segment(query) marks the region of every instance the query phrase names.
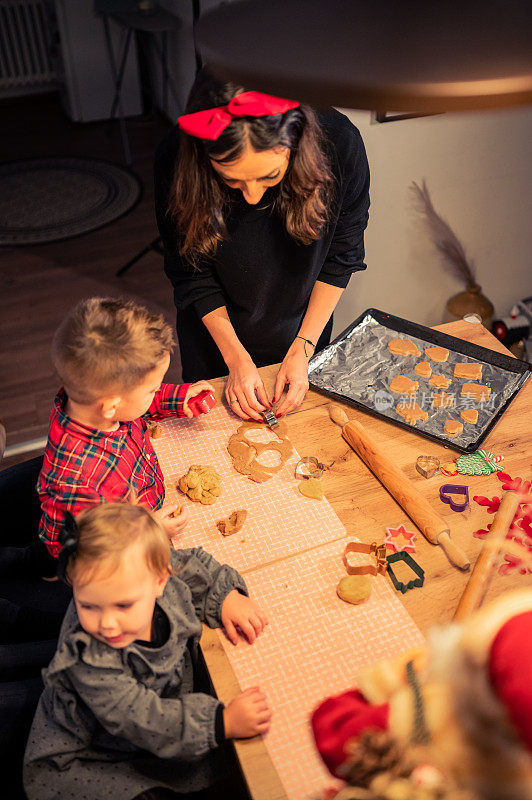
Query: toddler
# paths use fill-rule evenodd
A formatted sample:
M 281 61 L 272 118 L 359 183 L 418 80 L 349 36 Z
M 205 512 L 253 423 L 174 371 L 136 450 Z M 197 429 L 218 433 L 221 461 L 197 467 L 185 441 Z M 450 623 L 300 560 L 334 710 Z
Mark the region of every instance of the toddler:
M 200 676 L 196 664 L 202 621 L 213 627 L 223 626 L 235 645 L 240 630 L 252 644 L 268 622 L 265 615 L 248 596 L 244 581 L 234 569 L 220 564 L 200 548 L 172 551 L 161 520 L 142 507 L 110 502 L 81 513 L 76 520 L 69 514 L 62 534 L 64 545 L 59 555 L 59 571 L 72 586 L 73 598 L 62 627 L 57 652 L 43 675 L 45 687 L 39 703 L 25 753 L 24 784 L 29 800 L 81 798 L 85 792 L 93 800 L 112 797 L 127 800 L 148 791 L 153 798 L 160 789 L 181 794 L 202 789 L 216 780 L 216 755 L 225 739 L 248 737 L 267 732 L 272 714 L 265 696 L 257 686 L 242 692 L 225 707 L 212 694 L 196 691 Z

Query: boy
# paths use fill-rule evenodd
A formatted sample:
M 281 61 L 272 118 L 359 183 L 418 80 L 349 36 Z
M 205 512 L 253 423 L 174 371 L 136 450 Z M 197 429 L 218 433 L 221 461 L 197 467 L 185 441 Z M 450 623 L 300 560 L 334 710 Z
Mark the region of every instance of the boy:
M 165 493 L 163 477 L 148 434 L 146 419 L 158 420 L 172 416 L 193 417 L 188 402 L 202 391 L 213 389 L 206 381 L 180 385 L 162 384 L 174 345 L 172 330 L 162 317 L 131 301 L 107 298 L 91 298 L 81 302 L 69 313 L 56 332 L 52 347 L 52 360 L 63 386 L 57 395 L 51 417 L 47 447 L 37 485 L 42 508 L 39 535 L 51 556 L 56 557 L 60 547 L 58 536 L 67 510 L 75 515 L 84 509 L 104 501 L 136 500 L 155 512 L 170 538 L 183 530 L 189 517 L 186 507 L 174 518 L 177 505 L 162 508 Z

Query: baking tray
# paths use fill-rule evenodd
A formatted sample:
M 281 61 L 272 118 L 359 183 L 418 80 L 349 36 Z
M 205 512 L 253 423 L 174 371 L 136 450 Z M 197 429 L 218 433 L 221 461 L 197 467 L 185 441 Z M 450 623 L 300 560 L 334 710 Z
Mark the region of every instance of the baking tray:
M 309 363 L 309 382 L 315 388 L 371 414 L 393 422 L 403 428 L 463 453 L 476 451 L 530 375 L 532 366 L 519 360 L 376 309 L 368 308 L 327 347 L 312 357 Z M 455 397 L 455 408 L 432 408 L 432 394 L 437 391 L 427 380 L 413 371 L 418 360 L 431 360 L 424 355 L 424 347 L 436 344 L 451 351 L 445 363 L 431 363 L 434 372 L 453 379 L 445 392 Z M 428 415 L 427 421 L 418 420 L 415 427 L 405 422 L 395 409 L 401 396 L 391 392 L 389 387 L 392 379 L 401 373 L 420 383 L 414 399 Z M 478 403 L 461 396 L 460 389 L 465 380 L 454 377 L 454 364 L 466 362 L 481 362 L 483 369 L 482 379 L 473 382 L 490 386 L 491 393 L 488 402 Z M 417 359 L 407 356 L 390 354 L 387 345 L 391 338 L 409 339 L 415 343 L 423 355 Z M 443 427 L 446 418 L 463 422 L 463 433 L 453 438 L 448 436 Z M 465 408 L 477 408 L 479 412 L 476 425 L 464 422 L 460 415 Z

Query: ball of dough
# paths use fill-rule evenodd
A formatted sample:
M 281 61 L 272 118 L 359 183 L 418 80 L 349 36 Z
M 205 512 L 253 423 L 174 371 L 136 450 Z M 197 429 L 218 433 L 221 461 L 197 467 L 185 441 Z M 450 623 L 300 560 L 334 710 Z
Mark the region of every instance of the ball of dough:
M 336 590 L 339 597 L 344 601 L 353 604 L 357 604 L 363 602 L 371 594 L 371 581 L 368 575 L 350 575 L 341 579 Z
M 186 474 L 179 479 L 178 486 L 181 491 L 189 496 L 194 501 L 204 504 L 210 504 L 214 503 L 221 493 L 221 476 L 210 466 L 192 465 Z

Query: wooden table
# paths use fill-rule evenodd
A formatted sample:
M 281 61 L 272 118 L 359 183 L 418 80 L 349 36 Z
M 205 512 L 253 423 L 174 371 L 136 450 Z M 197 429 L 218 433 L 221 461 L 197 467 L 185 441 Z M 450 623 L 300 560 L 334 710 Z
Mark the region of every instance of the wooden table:
M 339 427 L 331 422 L 327 408 L 331 400 L 324 395 L 311 390 L 300 408 L 288 418 L 290 440 L 301 455 L 314 455 L 328 467 L 322 479 L 327 498 L 346 529 L 347 536 L 356 536 L 367 543 L 384 534 L 385 527 L 405 521 L 411 531 L 413 525 L 403 511 L 344 440 Z M 456 452 L 348 406 L 344 406 L 348 416 L 361 422 L 379 443 L 385 444 L 389 455 L 442 515 L 451 522 L 451 536 L 467 553 L 473 566 L 483 542 L 471 535 L 474 530 L 485 527 L 492 517 L 472 500 L 473 494 L 501 495 L 502 485 L 496 476 L 467 478 L 471 502 L 469 510 L 459 515 L 442 505 L 438 496 L 439 487 L 445 481 L 440 473 L 427 481 L 415 471 L 415 461 L 419 454 L 433 454 L 443 461 L 452 460 Z M 426 633 L 431 626 L 451 619 L 470 574 L 461 572 L 450 565 L 442 549 L 427 542 L 419 533 L 416 542 L 416 554 L 425 569 L 425 583 L 422 589 L 405 593 L 400 599 L 422 632 Z M 504 456 L 503 469 L 513 476 L 532 476 L 532 379 L 524 386 L 482 445 L 490 451 Z M 286 795 L 261 738 L 235 742 L 238 756 L 253 800 L 286 800 Z M 218 697 L 226 703 L 238 693 L 239 687 L 216 632 L 204 627 L 202 648 Z M 440 326 L 435 329 L 509 355 L 506 348 L 481 325 L 459 321 Z M 532 584 L 531 576 L 495 574 L 486 599 L 490 599 L 511 588 Z M 278 367 L 273 365 L 260 370 L 267 390 L 271 397 Z M 219 401 L 223 395 L 225 379 L 213 381 Z

